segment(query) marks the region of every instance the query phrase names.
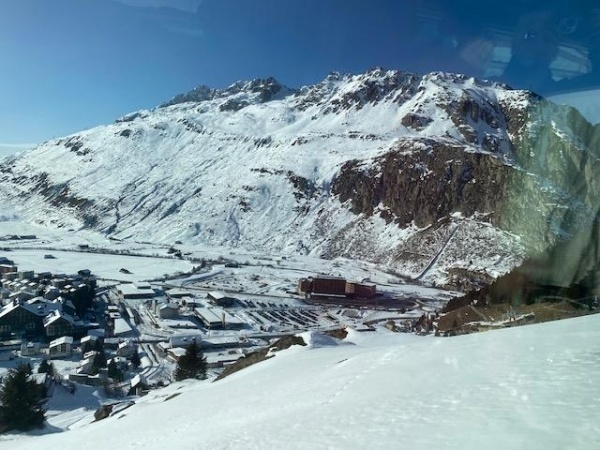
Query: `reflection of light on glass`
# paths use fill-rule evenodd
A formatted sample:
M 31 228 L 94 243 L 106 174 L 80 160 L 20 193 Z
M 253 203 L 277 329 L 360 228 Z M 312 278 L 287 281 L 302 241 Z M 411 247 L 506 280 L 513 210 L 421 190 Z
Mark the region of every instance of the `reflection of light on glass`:
M 122 3 L 126 4 L 130 6 L 141 7 L 152 7 L 156 8 L 161 7 L 168 7 L 188 12 L 196 12 L 198 8 L 201 4 L 203 0 L 116 0 Z
M 581 22 L 582 18 L 574 16 L 570 16 L 568 17 L 562 18 L 559 22 L 557 27 L 557 31 L 562 35 L 570 35 L 574 33 L 579 26 L 580 21 Z
M 548 97 L 548 99 L 556 103 L 569 105 L 577 108 L 584 117 L 592 124 L 600 123 L 600 89 L 580 91 L 555 95 Z

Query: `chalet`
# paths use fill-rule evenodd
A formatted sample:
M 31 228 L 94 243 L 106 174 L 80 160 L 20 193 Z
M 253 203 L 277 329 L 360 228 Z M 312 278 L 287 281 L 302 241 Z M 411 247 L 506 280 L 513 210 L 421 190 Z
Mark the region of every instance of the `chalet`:
M 29 304 L 21 302 L 15 299 L 9 304 L 0 309 L 0 339 L 8 339 L 12 337 L 30 339 L 34 339 L 44 335 L 44 329 L 43 318 L 53 311 L 47 304 Z
M 126 358 L 131 358 L 136 352 L 136 346 L 130 341 L 124 341 L 119 344 L 116 352 L 118 356 Z
M 72 351 L 73 337 L 69 336 L 64 336 L 50 342 L 48 351 L 50 358 L 57 357 L 64 357 L 72 355 Z
M 81 360 L 78 364 L 76 369 L 76 373 L 82 375 L 86 375 L 90 373 L 93 365 L 94 354 L 90 357 L 88 357 Z
M 44 289 L 43 293 L 43 297 L 47 299 L 48 300 L 53 300 L 57 299 L 60 295 L 60 289 L 57 288 L 52 286 L 49 286 Z
M 158 317 L 162 319 L 173 319 L 179 317 L 179 308 L 177 304 L 173 303 L 166 303 L 158 306 Z
M 56 310 L 44 318 L 44 323 L 45 333 L 49 338 L 53 338 L 59 336 L 72 335 L 75 331 L 75 321 L 72 316 L 66 314 L 60 310 Z
M 147 392 L 149 387 L 148 381 L 145 376 L 141 374 L 138 374 L 132 378 L 131 383 L 131 388 L 128 394 L 131 395 L 136 395 L 140 396 Z

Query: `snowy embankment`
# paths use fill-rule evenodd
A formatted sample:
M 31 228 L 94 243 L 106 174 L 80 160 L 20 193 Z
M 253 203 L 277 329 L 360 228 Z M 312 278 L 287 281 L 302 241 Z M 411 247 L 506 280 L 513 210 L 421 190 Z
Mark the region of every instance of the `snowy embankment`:
M 270 359 L 215 383 L 201 382 L 177 383 L 140 399 L 137 405 L 100 422 L 71 431 L 39 437 L 14 436 L 14 440 L 0 442 L 0 447 L 14 450 L 47 448 L 80 449 L 83 441 L 88 450 L 105 449 L 108 439 L 119 448 L 235 449 L 403 448 L 420 449 L 600 449 L 600 365 L 597 360 L 600 349 L 600 315 L 556 322 L 451 338 L 426 338 L 388 333 L 368 334 L 351 333 L 346 340 L 356 345 L 331 345 L 330 340 L 313 339 L 308 347 L 294 346 Z

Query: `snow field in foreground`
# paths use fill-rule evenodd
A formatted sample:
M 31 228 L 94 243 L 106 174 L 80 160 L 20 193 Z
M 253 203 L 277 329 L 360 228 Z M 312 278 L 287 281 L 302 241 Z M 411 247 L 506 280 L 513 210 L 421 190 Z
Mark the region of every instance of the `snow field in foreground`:
M 55 448 L 80 450 L 83 441 L 88 450 L 105 449 L 108 437 L 119 448 L 236 449 L 374 448 L 449 449 L 589 449 L 600 448 L 600 396 L 598 355 L 600 350 L 600 315 L 452 338 L 426 338 L 388 333 L 351 333 L 344 344 L 334 346 L 330 340 L 311 339 L 313 346 L 294 346 L 270 359 L 215 383 L 189 381 L 172 385 L 140 399 L 137 405 L 101 422 L 63 433 L 39 437 L 9 436 L 15 440 L 0 441 L 0 448 L 23 449 Z

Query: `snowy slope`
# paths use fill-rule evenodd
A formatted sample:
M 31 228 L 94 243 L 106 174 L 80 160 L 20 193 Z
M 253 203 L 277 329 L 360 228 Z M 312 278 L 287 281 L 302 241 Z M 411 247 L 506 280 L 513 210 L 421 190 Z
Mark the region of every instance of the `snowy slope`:
M 89 450 L 104 449 L 108 442 L 117 448 L 238 449 L 365 449 L 411 448 L 416 449 L 594 449 L 600 447 L 600 387 L 597 382 L 600 372 L 597 362 L 600 338 L 600 315 L 452 338 L 425 338 L 394 334 L 351 334 L 347 339 L 355 344 L 332 345 L 328 339 L 313 339 L 311 347 L 291 347 L 271 359 L 246 369 L 218 382 L 187 382 L 175 384 L 140 399 L 136 405 L 108 419 L 67 432 L 39 437 L 5 436 L 0 447 L 18 450 L 46 448 L 77 449 L 84 443 Z
M 150 111 L 140 111 L 119 119 L 116 123 L 45 143 L 25 155 L 5 163 L 0 190 L 20 207 L 22 213 L 45 225 L 73 228 L 87 227 L 115 237 L 143 241 L 201 243 L 273 252 L 355 257 L 381 263 L 412 276 L 418 276 L 446 243 L 433 236 L 421 237 L 407 247 L 421 247 L 421 241 L 436 242 L 417 262 L 402 259 L 409 240 L 435 221 L 422 224 L 392 222 L 384 204 L 371 214 L 355 214 L 348 202 L 343 203 L 331 192 L 343 165 L 354 160 L 377 170 L 378 158 L 391 152 L 427 152 L 435 146 L 460 148 L 466 152 L 492 156 L 509 168 L 515 165 L 512 141 L 519 137 L 518 114 L 507 117 L 504 111 L 516 111 L 524 117 L 532 95 L 458 75 L 435 73 L 423 76 L 376 69 L 360 75 L 331 74 L 321 83 L 293 91 L 271 79 L 240 82 L 223 91 L 201 87 Z M 516 237 L 495 227 L 491 231 L 475 214 L 463 227 L 469 237 L 466 257 L 446 258 L 440 273 L 459 260 L 471 260 L 476 266 L 489 267 L 501 259 L 505 264 L 496 271 L 502 273 L 520 261 L 522 245 Z

